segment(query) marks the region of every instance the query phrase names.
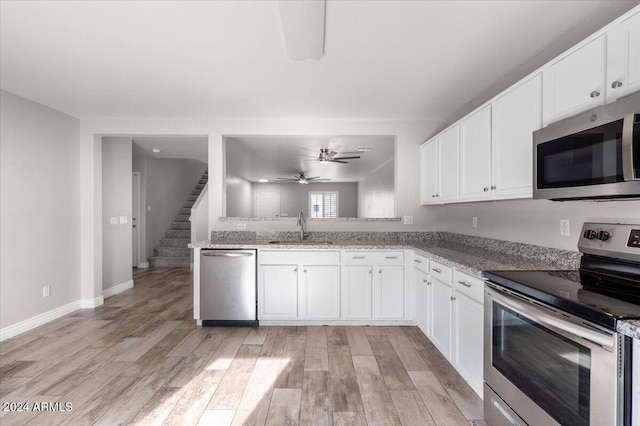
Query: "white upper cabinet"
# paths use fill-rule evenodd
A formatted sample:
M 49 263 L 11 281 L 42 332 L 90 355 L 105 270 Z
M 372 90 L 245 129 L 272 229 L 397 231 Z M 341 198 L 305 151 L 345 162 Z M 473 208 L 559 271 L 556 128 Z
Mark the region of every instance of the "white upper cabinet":
M 607 97 L 607 102 L 611 102 L 634 92 L 640 90 L 640 11 L 611 29 L 607 34 L 607 79 L 606 83 Z
M 543 99 L 544 123 L 547 124 L 576 114 L 593 107 L 604 104 L 605 96 L 605 35 L 601 35 L 578 49 L 559 59 L 543 71 Z
M 430 141 L 423 143 L 420 148 L 421 152 L 421 204 L 432 204 L 437 202 L 438 182 L 438 138 L 435 138 Z
M 421 145 L 421 204 L 432 204 L 449 201 L 455 201 L 459 199 L 459 125 L 456 125 L 446 130 L 436 137 L 428 141 Z
M 439 188 L 438 195 L 438 201 L 442 202 L 449 201 L 455 201 L 459 199 L 459 125 L 455 125 L 441 134 L 439 138 L 439 175 L 438 184 Z
M 494 198 L 524 198 L 532 196 L 533 156 L 533 132 L 542 126 L 542 79 L 540 73 L 498 96 L 492 103 L 492 183 L 490 188 Z
M 461 135 L 460 142 L 461 150 L 460 163 L 460 172 L 461 200 L 478 200 L 490 198 L 491 176 L 491 106 L 487 105 L 464 118 L 460 124 L 460 131 Z

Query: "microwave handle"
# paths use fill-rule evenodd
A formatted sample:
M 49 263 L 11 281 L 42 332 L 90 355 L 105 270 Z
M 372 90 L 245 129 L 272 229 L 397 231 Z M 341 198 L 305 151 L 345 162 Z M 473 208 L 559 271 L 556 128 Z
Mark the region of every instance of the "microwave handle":
M 640 176 L 634 176 L 634 170 L 633 157 L 634 145 L 633 141 L 634 135 L 634 123 L 636 114 L 632 113 L 625 116 L 623 121 L 622 142 L 622 161 L 623 177 L 624 181 L 630 181 L 640 179 Z M 640 142 L 638 142 L 639 146 Z

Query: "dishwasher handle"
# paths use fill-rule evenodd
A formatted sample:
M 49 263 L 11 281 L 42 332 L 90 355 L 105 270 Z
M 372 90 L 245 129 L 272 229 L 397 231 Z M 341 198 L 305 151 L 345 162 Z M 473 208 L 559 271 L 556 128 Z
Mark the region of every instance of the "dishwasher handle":
M 232 252 L 224 252 L 206 251 L 202 251 L 201 254 L 203 256 L 210 257 L 214 256 L 219 257 L 247 257 L 255 255 L 253 253 L 237 252 L 238 253 Z

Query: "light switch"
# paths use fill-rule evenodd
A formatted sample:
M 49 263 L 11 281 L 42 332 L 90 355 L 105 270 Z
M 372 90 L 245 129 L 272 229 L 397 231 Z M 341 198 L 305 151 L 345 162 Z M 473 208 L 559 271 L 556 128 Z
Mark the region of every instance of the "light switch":
M 124 224 L 128 223 L 128 217 L 126 216 L 120 216 L 119 221 L 120 224 Z
M 151 212 L 151 207 L 149 204 L 147 207 L 147 212 Z
M 117 225 L 118 223 L 118 218 L 116 217 L 110 217 L 109 221 L 110 225 Z
M 403 217 L 404 223 L 404 224 L 409 225 L 413 224 L 413 216 L 408 215 Z

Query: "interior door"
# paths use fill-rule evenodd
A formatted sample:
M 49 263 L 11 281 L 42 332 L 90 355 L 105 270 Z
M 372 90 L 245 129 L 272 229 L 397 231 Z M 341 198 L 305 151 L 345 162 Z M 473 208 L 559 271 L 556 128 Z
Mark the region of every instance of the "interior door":
M 140 210 L 140 172 L 134 172 L 132 175 L 132 247 L 132 267 L 137 268 L 139 261 L 139 234 L 138 217 Z
M 274 217 L 280 214 L 280 191 L 260 190 L 255 190 L 255 213 L 256 217 Z

